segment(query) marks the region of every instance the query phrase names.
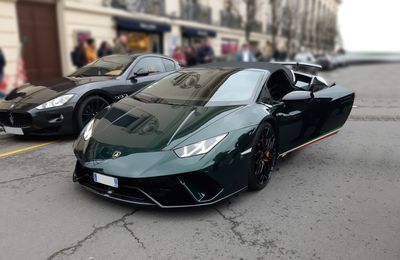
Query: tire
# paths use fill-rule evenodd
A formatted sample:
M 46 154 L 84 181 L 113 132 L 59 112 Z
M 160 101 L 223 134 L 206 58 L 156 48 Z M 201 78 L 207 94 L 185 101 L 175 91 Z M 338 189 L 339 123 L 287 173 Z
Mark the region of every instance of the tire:
M 276 162 L 278 153 L 277 144 L 276 134 L 274 129 L 272 125 L 267 122 L 263 122 L 258 128 L 254 140 L 252 148 L 249 168 L 248 177 L 248 190 L 260 190 L 264 188 L 268 183 L 270 179 L 271 173 Z
M 109 103 L 107 100 L 100 96 L 94 95 L 88 97 L 79 104 L 76 115 L 76 120 L 78 128 L 78 130 L 81 130 L 96 114 L 109 105 Z

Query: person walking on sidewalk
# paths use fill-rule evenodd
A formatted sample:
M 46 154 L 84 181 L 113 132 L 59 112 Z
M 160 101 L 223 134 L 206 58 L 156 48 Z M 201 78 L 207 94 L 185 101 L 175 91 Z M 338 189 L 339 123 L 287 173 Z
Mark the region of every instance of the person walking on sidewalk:
M 0 85 L 3 82 L 4 78 L 4 68 L 6 65 L 6 61 L 5 57 L 1 48 L 0 49 Z
M 121 34 L 117 40 L 113 49 L 112 48 L 112 53 L 115 54 L 127 54 L 128 52 L 128 39 L 126 35 Z
M 86 58 L 88 63 L 90 63 L 96 60 L 97 58 L 97 53 L 94 39 L 93 38 L 89 38 L 87 41 L 87 45 L 85 49 Z
M 72 61 L 74 66 L 79 69 L 80 68 L 87 64 L 87 62 L 85 50 L 86 46 L 85 48 L 86 43 L 84 41 L 80 40 L 78 44 L 71 53 L 71 55 Z

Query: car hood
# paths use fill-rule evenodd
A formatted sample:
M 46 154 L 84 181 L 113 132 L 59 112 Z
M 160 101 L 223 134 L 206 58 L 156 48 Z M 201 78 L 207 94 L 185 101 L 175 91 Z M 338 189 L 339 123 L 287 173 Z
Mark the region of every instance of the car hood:
M 48 101 L 61 95 L 75 88 L 75 87 L 94 82 L 103 81 L 110 78 L 108 77 L 97 77 L 77 78 L 65 77 L 49 81 L 32 84 L 32 83 L 25 84 L 13 91 L 5 98 L 5 102 L 15 103 L 36 104 L 38 105 Z
M 197 107 L 149 103 L 145 103 L 138 101 L 131 97 L 127 97 L 113 105 L 107 112 L 103 112 L 101 118 L 95 122 L 92 137 L 86 145 L 83 161 L 103 160 L 111 158 L 114 151 L 119 149 L 123 156 L 135 153 L 154 152 L 169 150 L 173 148 L 191 136 L 214 123 L 229 114 L 239 109 L 239 106 Z

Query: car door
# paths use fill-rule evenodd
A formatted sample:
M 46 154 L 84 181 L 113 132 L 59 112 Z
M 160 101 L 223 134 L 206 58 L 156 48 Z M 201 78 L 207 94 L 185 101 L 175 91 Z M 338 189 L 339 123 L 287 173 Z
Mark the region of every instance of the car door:
M 282 153 L 291 149 L 304 140 L 301 132 L 303 124 L 305 112 L 308 108 L 308 104 L 301 104 L 294 102 L 289 104 L 282 102 L 282 98 L 287 94 L 295 90 L 295 89 L 284 71 L 277 71 L 270 76 L 260 95 L 260 99 L 262 103 L 266 104 L 269 108 L 273 117 L 275 117 L 277 121 L 279 130 L 279 152 Z
M 140 58 L 133 67 L 127 78 L 127 83 L 129 95 L 134 93 L 140 90 L 151 83 L 160 79 L 171 72 L 166 71 L 162 58 L 154 56 L 150 56 L 148 57 L 144 57 Z
M 323 78 L 317 76 L 313 78 L 310 88 L 314 96 L 314 100 L 311 112 L 314 119 L 308 137 L 311 140 L 340 128 L 346 121 L 351 111 L 354 100 L 354 93 L 334 84 L 330 87 Z

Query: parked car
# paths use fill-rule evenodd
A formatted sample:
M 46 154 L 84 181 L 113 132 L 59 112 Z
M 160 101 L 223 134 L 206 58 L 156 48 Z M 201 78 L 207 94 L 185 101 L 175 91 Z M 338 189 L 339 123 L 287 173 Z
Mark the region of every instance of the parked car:
M 208 64 L 180 70 L 117 102 L 96 115 L 87 125 L 74 144 L 74 152 L 77 158 L 73 179 L 91 191 L 107 198 L 139 205 L 158 206 L 163 208 L 197 206 L 213 204 L 245 189 L 260 190 L 266 186 L 278 158 L 337 133 L 349 116 L 354 100 L 354 93 L 337 85 L 327 83 L 323 78 L 291 70 L 281 64 L 271 63 L 239 63 L 233 62 Z
M 14 90 L 0 102 L 0 125 L 4 128 L 6 133 L 20 135 L 60 135 L 77 133 L 100 111 L 112 103 L 136 92 L 151 83 L 158 80 L 180 68 L 179 63 L 168 57 L 155 54 L 134 54 L 132 55 L 112 55 L 101 58 L 79 69 L 69 76 L 54 80 L 32 84 L 26 84 Z
M 301 53 L 297 53 L 294 57 L 294 61 L 305 63 L 316 63 L 316 60 L 313 54 L 309 52 L 299 52 Z
M 333 57 L 333 63 L 335 68 L 339 67 L 343 67 L 347 65 L 347 61 L 345 55 L 339 54 L 335 54 L 331 57 Z
M 324 54 L 316 56 L 316 60 L 317 64 L 321 65 L 323 70 L 331 70 L 335 68 L 334 61 L 332 56 L 328 54 Z

